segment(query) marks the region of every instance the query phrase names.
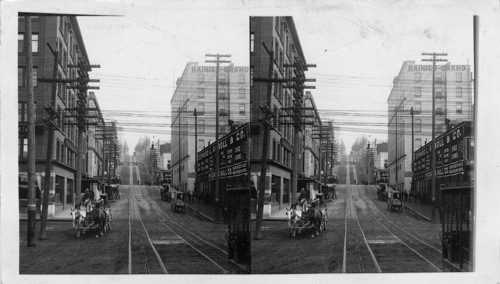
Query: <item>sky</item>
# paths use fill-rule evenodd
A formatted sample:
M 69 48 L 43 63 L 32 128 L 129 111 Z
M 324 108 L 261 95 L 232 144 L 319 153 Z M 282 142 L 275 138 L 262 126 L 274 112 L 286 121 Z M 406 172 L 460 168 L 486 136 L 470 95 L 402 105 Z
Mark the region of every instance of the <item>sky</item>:
M 312 93 L 323 120 L 333 120 L 335 125 L 341 128 L 341 139 L 349 149 L 357 137 L 363 135 L 372 140 L 387 141 L 387 98 L 390 93 L 393 79 L 398 73 L 405 59 L 421 63 L 422 52 L 448 52 L 447 59 L 454 64 L 466 64 L 472 61 L 472 24 L 473 6 L 441 4 L 425 5 L 397 1 L 392 4 L 375 4 L 369 1 L 356 1 L 334 5 L 324 1 L 312 1 L 316 5 L 295 4 L 295 9 L 283 9 L 277 4 L 277 13 L 255 9 L 255 15 L 293 15 L 307 63 L 318 65 L 306 73 L 307 77 L 316 79 Z M 228 53 L 234 65 L 248 65 L 248 17 L 234 17 L 235 9 L 215 9 L 208 6 L 204 9 L 192 10 L 188 9 L 172 10 L 160 6 L 137 5 L 132 9 L 125 9 L 120 17 L 79 17 L 80 26 L 91 63 L 102 65 L 91 73 L 91 77 L 100 79 L 100 90 L 96 93 L 101 107 L 106 117 L 117 120 L 125 127 L 125 138 L 132 149 L 141 136 L 147 135 L 154 140 L 170 141 L 170 100 L 175 90 L 175 83 L 188 61 L 197 61 L 205 65 L 205 53 Z

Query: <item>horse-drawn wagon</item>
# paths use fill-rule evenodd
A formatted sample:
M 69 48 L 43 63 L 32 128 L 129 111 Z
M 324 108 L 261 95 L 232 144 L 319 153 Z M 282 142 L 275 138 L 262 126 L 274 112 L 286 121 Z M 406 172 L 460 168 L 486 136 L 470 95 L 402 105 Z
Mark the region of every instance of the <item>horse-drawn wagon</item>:
M 291 236 L 294 237 L 299 234 L 303 231 L 308 231 L 313 230 L 311 237 L 318 236 L 321 231 L 326 229 L 328 220 L 326 204 L 324 198 L 322 194 L 316 194 L 316 199 L 310 201 L 304 200 L 302 204 L 298 204 L 289 209 L 287 208 L 288 223 L 288 227 L 291 233 Z
M 73 231 L 76 237 L 80 237 L 82 234 L 84 235 L 89 231 L 95 232 L 97 238 L 100 234 L 102 236 L 105 232 L 111 229 L 111 211 L 109 207 L 105 207 L 102 201 L 89 201 L 84 208 L 80 206 L 76 209 L 72 209 L 70 213 L 73 219 Z

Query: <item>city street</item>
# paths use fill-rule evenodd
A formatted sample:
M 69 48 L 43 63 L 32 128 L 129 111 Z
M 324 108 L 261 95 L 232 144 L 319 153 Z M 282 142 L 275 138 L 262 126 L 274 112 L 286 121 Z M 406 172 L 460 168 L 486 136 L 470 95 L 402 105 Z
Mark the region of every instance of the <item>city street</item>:
M 48 228 L 49 239 L 40 243 L 34 248 L 27 248 L 25 239 L 26 231 L 25 223 L 21 221 L 20 232 L 20 255 L 21 261 L 20 274 L 55 274 L 59 273 L 102 274 L 116 273 L 121 274 L 159 274 L 166 273 L 181 274 L 188 273 L 192 274 L 239 273 L 243 269 L 228 260 L 225 232 L 227 226 L 208 221 L 189 209 L 184 213 L 170 211 L 170 204 L 160 200 L 159 187 L 153 186 L 123 185 L 120 189 L 121 198 L 111 203 L 112 220 L 111 229 L 101 237 L 96 238 L 94 233 L 90 232 L 79 238 L 74 235 L 71 222 L 49 221 Z M 134 183 L 137 179 L 137 166 L 124 166 L 121 171 L 124 182 Z
M 441 271 L 441 265 L 442 257 L 439 237 L 440 225 L 419 218 L 407 210 L 400 212 L 387 210 L 386 202 L 377 200 L 376 187 L 372 185 L 337 185 L 337 198 L 327 202 L 328 221 L 327 228 L 316 237 L 311 237 L 311 232 L 303 232 L 293 239 L 287 227 L 287 221 L 265 221 L 263 225 L 263 239 L 258 241 L 254 240 L 252 246 L 253 273 L 344 273 L 407 272 L 432 272 Z

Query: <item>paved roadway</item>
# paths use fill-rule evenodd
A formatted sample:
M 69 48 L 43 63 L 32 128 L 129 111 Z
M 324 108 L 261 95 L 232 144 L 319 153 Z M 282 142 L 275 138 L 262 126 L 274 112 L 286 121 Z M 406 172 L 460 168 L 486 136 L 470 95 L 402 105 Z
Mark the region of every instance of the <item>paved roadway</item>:
M 338 199 L 327 202 L 328 221 L 327 230 L 322 232 L 318 237 L 311 238 L 311 232 L 303 232 L 298 237 L 292 238 L 286 221 L 265 221 L 263 225 L 263 240 L 252 242 L 252 273 L 340 273 L 415 272 L 436 272 L 441 270 L 441 256 L 439 235 L 440 225 L 418 218 L 409 212 L 388 212 L 385 202 L 377 200 L 375 186 L 353 185 L 336 185 Z M 350 165 L 345 172 L 348 184 L 352 174 L 356 180 L 355 170 Z

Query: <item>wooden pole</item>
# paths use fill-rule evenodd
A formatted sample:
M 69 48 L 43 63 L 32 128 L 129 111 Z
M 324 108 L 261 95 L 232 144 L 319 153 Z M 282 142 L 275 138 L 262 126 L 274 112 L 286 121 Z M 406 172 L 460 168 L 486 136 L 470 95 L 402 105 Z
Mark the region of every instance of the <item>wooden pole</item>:
M 36 172 L 35 164 L 36 160 L 35 135 L 35 110 L 33 86 L 33 78 L 32 39 L 31 35 L 32 33 L 31 16 L 25 16 L 25 36 L 24 49 L 26 56 L 26 70 L 27 74 L 26 79 L 27 88 L 28 132 L 28 163 L 27 167 L 28 177 L 28 203 L 27 207 L 28 217 L 28 229 L 27 234 L 28 242 L 27 246 L 30 247 L 36 246 Z
M 54 139 L 55 133 L 54 120 L 54 116 L 52 115 L 56 109 L 57 85 L 56 78 L 57 80 L 58 60 L 58 49 L 53 53 L 54 57 L 53 74 L 52 91 L 51 106 L 52 112 L 50 115 L 50 119 L 48 127 L 48 141 L 47 146 L 46 161 L 45 178 L 43 195 L 42 206 L 41 219 L 40 236 L 40 240 L 45 240 L 47 236 L 46 235 L 46 229 L 48 213 L 49 194 L 52 187 L 53 186 L 51 173 L 53 168 L 52 161 L 53 157 Z
M 267 94 L 266 105 L 267 109 L 265 122 L 264 127 L 264 133 L 262 149 L 261 165 L 261 169 L 259 185 L 258 198 L 258 205 L 256 217 L 256 224 L 255 239 L 259 241 L 262 237 L 262 228 L 263 214 L 264 198 L 266 187 L 267 160 L 268 154 L 269 143 L 270 135 L 269 124 L 270 116 L 270 112 L 269 107 L 271 103 L 272 87 L 272 77 L 274 52 L 272 49 L 269 54 L 269 60 L 268 81 Z

